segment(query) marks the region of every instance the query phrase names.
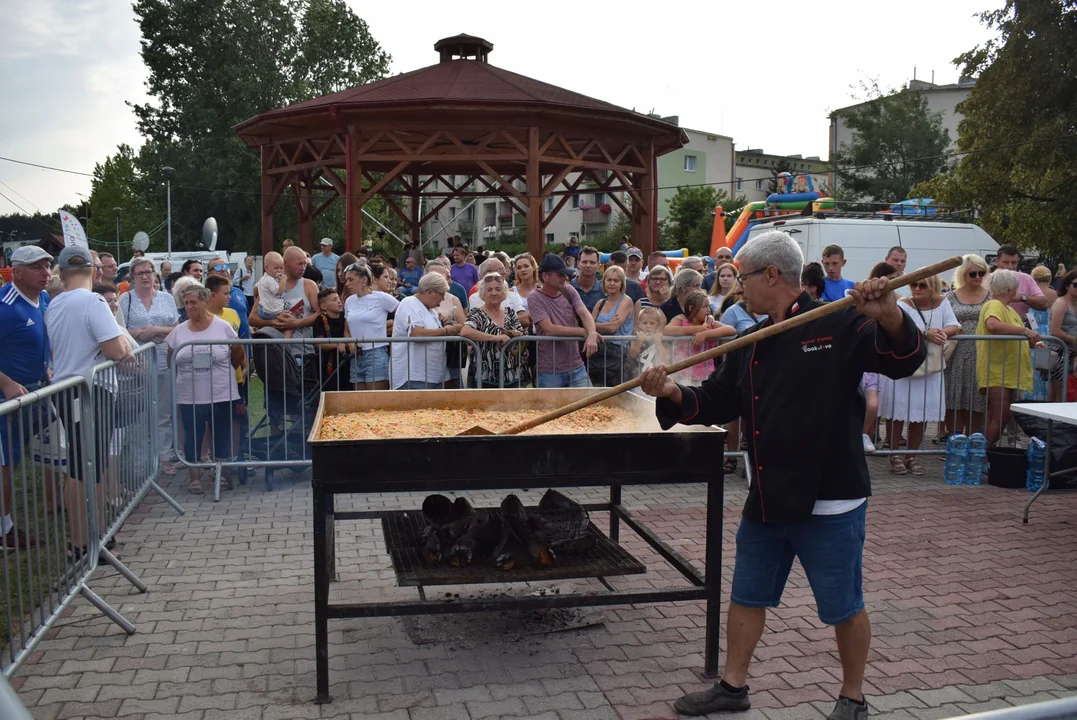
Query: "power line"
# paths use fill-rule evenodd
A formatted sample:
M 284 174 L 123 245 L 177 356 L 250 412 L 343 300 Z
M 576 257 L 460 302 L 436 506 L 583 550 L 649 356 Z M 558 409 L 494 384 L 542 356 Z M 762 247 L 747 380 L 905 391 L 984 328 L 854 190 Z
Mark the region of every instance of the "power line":
M 920 157 L 850 166 L 831 166 L 819 171 L 793 174 L 809 174 L 860 171 L 927 161 L 954 158 L 1050 142 L 1054 142 L 1077 138 L 1077 132 L 1043 138 L 1026 140 L 969 150 L 960 150 Z M 230 188 L 172 184 L 173 189 L 201 192 L 211 192 L 259 197 L 264 194 L 283 198 L 289 192 L 271 193 Z M 56 172 L 94 178 L 96 174 L 62 168 L 1 156 L 0 161 Z M 681 188 L 688 188 L 726 186 L 733 186 L 739 181 L 735 178 L 728 181 L 719 181 L 656 187 L 652 190 L 675 190 Z M 114 178 L 118 182 L 130 185 L 159 187 L 160 183 L 154 181 L 129 178 Z M 519 198 L 545 197 L 520 193 Z M 350 198 L 339 196 L 346 200 Z

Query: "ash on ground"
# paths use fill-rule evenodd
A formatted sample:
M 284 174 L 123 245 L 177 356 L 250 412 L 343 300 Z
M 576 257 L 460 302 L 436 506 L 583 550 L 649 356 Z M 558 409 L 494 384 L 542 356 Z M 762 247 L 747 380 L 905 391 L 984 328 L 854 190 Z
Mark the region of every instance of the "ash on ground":
M 405 617 L 402 621 L 410 641 L 418 645 L 441 644 L 449 645 L 451 650 L 465 650 L 478 647 L 490 648 L 497 647 L 501 652 L 520 651 L 526 638 L 585 629 L 603 625 L 606 616 L 595 608 L 577 608 L 547 608 L 519 611 L 497 611 Z M 490 589 L 467 593 L 467 599 L 497 600 L 525 596 L 550 596 L 573 593 L 573 588 L 570 584 L 549 587 L 513 588 L 505 590 Z M 443 590 L 436 594 L 430 592 L 430 599 L 437 601 L 451 600 L 461 597 L 458 593 Z

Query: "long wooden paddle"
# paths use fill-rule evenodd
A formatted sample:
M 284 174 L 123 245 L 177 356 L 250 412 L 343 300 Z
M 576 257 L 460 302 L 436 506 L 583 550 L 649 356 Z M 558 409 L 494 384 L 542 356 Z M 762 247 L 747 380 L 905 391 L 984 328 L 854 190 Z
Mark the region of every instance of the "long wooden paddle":
M 823 317 L 855 306 L 855 299 L 847 296 L 839 300 L 769 326 L 668 366 L 667 371 L 670 375 L 703 362 L 717 358 L 723 355 L 774 336 L 793 328 L 801 326 Z M 638 378 L 625 382 L 495 433 L 479 424 L 457 434 L 461 436 L 502 434 L 511 435 L 520 433 L 641 386 L 642 378 Z M 887 290 L 892 291 L 957 267 L 964 260 L 959 255 L 887 281 Z

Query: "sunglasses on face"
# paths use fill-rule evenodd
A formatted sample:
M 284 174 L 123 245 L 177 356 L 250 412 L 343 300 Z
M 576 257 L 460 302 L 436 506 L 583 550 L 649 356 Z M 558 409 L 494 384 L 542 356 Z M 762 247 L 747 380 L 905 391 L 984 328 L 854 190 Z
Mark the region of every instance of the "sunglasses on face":
M 929 288 L 928 283 L 924 282 L 918 282 L 912 285 L 912 289 L 925 290 Z
M 987 273 L 981 270 L 982 271 L 969 271 L 967 275 L 971 278 L 979 278 L 984 277 Z
M 226 270 L 229 266 L 222 264 L 219 264 L 210 266 L 210 271 L 221 271 Z

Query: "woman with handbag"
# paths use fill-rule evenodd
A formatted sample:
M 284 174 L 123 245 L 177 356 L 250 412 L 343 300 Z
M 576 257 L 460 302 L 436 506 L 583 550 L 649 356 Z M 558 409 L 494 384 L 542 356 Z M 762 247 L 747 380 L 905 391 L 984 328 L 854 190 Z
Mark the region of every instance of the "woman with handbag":
M 596 303 L 592 311 L 597 333 L 607 336 L 628 336 L 634 333 L 635 312 L 631 299 L 625 294 L 626 276 L 622 268 L 612 264 L 603 275 L 602 286 L 605 296 Z M 629 341 L 610 341 L 601 343 L 599 351 L 591 355 L 587 361 L 590 380 L 595 387 L 611 387 L 636 376 L 637 364 L 627 351 Z
M 961 329 L 950 304 L 943 298 L 941 279 L 937 276 L 912 284 L 912 298 L 902 298 L 898 304 L 924 334 L 929 344 L 927 358 L 912 377 L 893 381 L 883 393 L 880 387 L 880 415 L 892 418 L 892 433 L 888 438 L 891 450 L 897 449 L 896 439 L 901 436 L 904 423 L 909 423 L 908 451 L 918 450 L 922 444 L 925 422 L 942 422 L 945 412 L 944 400 L 945 394 L 943 371 L 945 365 L 944 350 L 948 338 L 959 333 Z M 922 476 L 926 472 L 912 454 L 902 458 L 898 454 L 890 457 L 893 474 Z
M 976 383 L 976 347 L 974 342 L 956 342 L 946 347 L 953 351 L 947 359 L 944 376 L 949 432 L 954 433 L 970 434 L 984 429 L 985 398 L 978 390 Z M 946 296 L 964 335 L 975 334 L 983 306 L 991 297 L 987 282 L 988 268 L 986 262 L 976 254 L 964 255 L 963 263 L 953 272 L 953 291 Z

